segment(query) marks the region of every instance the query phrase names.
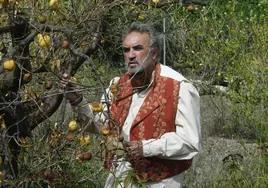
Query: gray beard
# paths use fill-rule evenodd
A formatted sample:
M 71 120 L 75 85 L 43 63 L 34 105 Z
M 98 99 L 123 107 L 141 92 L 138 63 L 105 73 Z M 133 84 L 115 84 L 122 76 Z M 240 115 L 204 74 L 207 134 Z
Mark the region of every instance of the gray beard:
M 141 72 L 145 71 L 143 70 L 145 69 L 140 67 L 143 65 L 140 65 L 135 67 L 130 67 L 126 66 L 128 67 L 126 68 L 129 73 L 133 74 Z
M 148 60 L 144 62 L 143 63 L 138 65 L 139 66 L 133 67 L 128 67 L 126 62 L 125 65 L 126 63 L 126 69 L 129 73 L 133 74 L 137 73 L 135 74 L 139 73 L 144 72 L 148 66 L 153 62 Z

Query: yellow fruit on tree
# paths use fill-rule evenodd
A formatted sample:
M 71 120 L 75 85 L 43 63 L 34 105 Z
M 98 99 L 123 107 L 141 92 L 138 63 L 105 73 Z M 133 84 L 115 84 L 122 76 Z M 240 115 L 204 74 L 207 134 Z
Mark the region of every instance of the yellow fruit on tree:
M 15 63 L 16 62 L 12 59 L 5 61 L 3 67 L 4 65 L 4 69 L 8 71 L 13 71 L 15 68 L 16 67 Z
M 160 0 L 152 0 L 152 2 L 156 4 L 160 2 Z
M 43 35 L 39 33 L 38 35 L 37 33 L 37 38 L 39 41 L 42 37 L 43 39 Z
M 69 122 L 69 126 L 68 124 L 70 130 L 72 131 L 76 131 L 78 129 L 78 125 L 76 121 L 74 120 L 73 120 Z
M 71 81 L 76 83 L 77 82 L 77 78 L 75 77 L 71 77 Z
M 146 14 L 140 14 L 138 17 L 138 21 L 142 21 L 145 20 L 146 16 Z
M 119 89 L 118 84 L 111 84 L 110 89 L 111 93 L 114 95 L 116 95 L 118 93 Z
M 59 0 L 50 0 L 49 5 L 50 7 L 54 9 L 58 9 L 59 8 L 59 4 L 60 4 Z
M 82 145 L 89 145 L 90 143 L 90 139 L 89 135 L 84 135 L 79 138 L 81 146 Z
M 94 102 L 93 102 L 89 104 L 92 110 L 92 111 L 98 113 L 96 112 L 101 112 L 103 110 L 103 106 L 102 103 L 101 103 L 97 101 L 96 101 Z
M 44 48 L 49 48 L 51 45 L 52 44 L 51 39 L 49 35 L 46 35 L 38 34 L 37 37 L 39 45 Z
M 109 128 L 105 127 L 107 128 L 103 128 L 101 131 L 101 133 L 105 136 L 109 134 L 110 132 Z

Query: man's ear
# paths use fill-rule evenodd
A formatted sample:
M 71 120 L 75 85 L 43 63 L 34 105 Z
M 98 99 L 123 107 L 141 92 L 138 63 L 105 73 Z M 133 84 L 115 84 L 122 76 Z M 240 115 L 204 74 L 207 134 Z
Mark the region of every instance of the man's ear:
M 152 59 L 155 60 L 157 59 L 158 51 L 158 49 L 157 48 L 153 48 L 152 51 Z

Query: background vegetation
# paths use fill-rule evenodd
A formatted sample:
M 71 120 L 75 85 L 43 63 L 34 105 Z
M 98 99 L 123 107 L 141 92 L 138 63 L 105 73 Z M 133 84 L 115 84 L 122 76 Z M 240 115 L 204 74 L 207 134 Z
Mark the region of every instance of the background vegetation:
M 186 174 L 184 187 L 266 187 L 268 183 L 267 173 L 268 159 L 267 143 L 268 133 L 267 123 L 268 117 L 268 0 L 228 0 L 188 1 L 167 3 L 163 0 L 156 3 L 145 1 L 124 1 L 62 0 L 57 8 L 51 8 L 48 1 L 29 1 L 19 0 L 6 4 L 2 3 L 0 22 L 0 56 L 2 67 L 5 60 L 12 58 L 16 60 L 16 68 L 22 72 L 17 78 L 22 84 L 16 84 L 16 101 L 23 104 L 32 101 L 38 104 L 38 109 L 54 101 L 39 102 L 39 98 L 49 98 L 60 93 L 56 85 L 64 72 L 76 78 L 76 82 L 84 92 L 89 102 L 99 100 L 103 92 L 103 88 L 107 87 L 111 78 L 124 73 L 124 65 L 121 46 L 121 33 L 123 28 L 134 20 L 155 24 L 165 39 L 162 62 L 180 72 L 193 82 L 199 90 L 202 101 L 201 111 L 202 131 L 204 150 L 195 159 L 194 165 Z M 107 173 L 102 167 L 105 136 L 89 134 L 80 129 L 74 133 L 74 137 L 69 139 L 68 123 L 76 117 L 63 94 L 61 105 L 57 105 L 57 111 L 50 114 L 39 124 L 33 127 L 31 133 L 26 136 L 9 135 L 3 125 L 5 115 L 1 114 L 2 119 L 0 155 L 3 161 L 0 167 L 0 183 L 4 187 L 44 187 L 48 185 L 52 187 L 103 187 Z M 30 52 L 26 58 L 22 53 L 12 53 L 17 44 L 7 26 L 11 25 L 9 19 L 19 12 L 23 12 L 35 34 L 32 39 L 28 41 Z M 8 162 L 7 158 L 12 152 L 7 148 L 10 136 L 17 141 L 21 149 L 18 159 L 18 173 L 16 177 L 7 170 Z M 5 71 L 1 73 L 1 99 L 14 89 L 7 86 L 6 81 L 16 74 Z M 43 49 L 36 37 L 38 33 L 48 34 L 52 41 L 52 46 Z M 77 153 L 91 151 L 93 158 L 89 161 L 77 161 Z M 71 45 L 67 48 L 61 48 L 62 40 L 68 40 Z M 28 83 L 22 79 L 26 73 L 31 73 L 31 79 Z M 51 90 L 44 88 L 48 80 L 54 84 Z M 11 101 L 1 102 L 1 109 L 11 105 Z M 90 138 L 90 145 L 82 140 L 87 134 Z M 27 68 L 22 62 L 27 59 L 31 68 Z M 40 16 L 46 17 L 46 23 L 40 23 Z

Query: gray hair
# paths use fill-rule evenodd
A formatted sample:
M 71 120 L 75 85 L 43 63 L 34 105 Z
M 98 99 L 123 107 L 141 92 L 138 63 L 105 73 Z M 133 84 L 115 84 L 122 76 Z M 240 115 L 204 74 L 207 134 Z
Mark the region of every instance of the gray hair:
M 123 42 L 126 37 L 126 36 L 132 32 L 147 33 L 149 34 L 150 38 L 150 48 L 156 48 L 158 49 L 157 60 L 159 61 L 161 58 L 161 43 L 162 35 L 158 32 L 156 31 L 155 27 L 151 24 L 144 23 L 138 22 L 133 22 L 123 33 L 122 38 L 122 40 Z

